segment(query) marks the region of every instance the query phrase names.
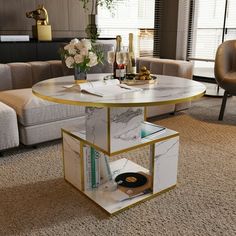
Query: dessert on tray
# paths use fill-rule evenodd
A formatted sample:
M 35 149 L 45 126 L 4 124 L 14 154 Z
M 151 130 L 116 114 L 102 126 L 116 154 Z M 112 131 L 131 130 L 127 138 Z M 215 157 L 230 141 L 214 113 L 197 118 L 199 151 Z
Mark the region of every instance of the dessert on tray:
M 123 82 L 129 85 L 148 84 L 155 83 L 157 78 L 156 76 L 152 75 L 151 76 L 150 70 L 149 70 L 144 66 L 142 66 L 139 73 L 135 74 L 128 74 L 127 73 L 126 78 Z

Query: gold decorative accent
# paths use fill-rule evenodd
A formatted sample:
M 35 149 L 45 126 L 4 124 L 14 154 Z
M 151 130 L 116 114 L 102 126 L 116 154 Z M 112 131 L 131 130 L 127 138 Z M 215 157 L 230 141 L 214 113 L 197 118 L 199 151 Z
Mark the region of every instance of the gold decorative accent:
M 86 170 L 84 168 L 84 157 L 83 146 L 84 146 L 83 142 L 80 142 L 80 158 L 81 174 L 81 187 L 83 191 L 85 190 L 84 181 L 85 183 L 84 174 Z
M 155 163 L 155 144 L 154 142 L 151 146 L 150 144 L 150 152 L 153 152 L 149 154 L 152 155 L 151 158 L 152 165 L 151 163 L 152 170 L 149 171 L 151 171 L 152 181 L 152 185 L 153 183 L 152 188 L 153 191 L 154 187 L 153 189 L 154 183 L 154 175 L 155 165 L 154 167 Z
M 153 84 L 157 82 L 157 81 L 156 79 L 142 80 L 135 79 L 133 80 L 124 80 L 122 83 L 132 86 L 133 85 L 138 85 L 149 84 Z
M 49 20 L 48 13 L 44 5 L 39 5 L 37 9 L 29 12 L 26 12 L 26 17 L 28 18 L 32 18 L 36 20 L 36 24 L 32 26 L 33 37 L 38 39 L 40 41 L 51 41 L 52 39 L 52 34 L 51 25 L 49 25 Z
M 126 210 L 132 207 L 141 203 L 149 200 L 159 195 L 169 191 L 177 186 L 176 185 L 176 184 L 168 188 L 156 193 L 149 196 L 128 206 L 120 209 L 113 213 L 111 213 L 107 211 L 100 205 L 88 196 L 82 191 L 79 189 L 74 185 L 67 180 L 66 179 L 64 180 L 70 184 L 70 185 L 81 193 L 91 201 L 94 203 L 101 209 L 110 216 L 113 216 Z
M 104 209 L 110 216 L 113 216 L 126 210 L 132 207 L 141 203 L 149 200 L 159 195 L 167 192 L 176 187 L 176 184 L 172 186 L 159 192 L 155 193 L 148 197 L 139 201 L 135 202 L 135 203 L 121 209 L 111 214 Z
M 85 80 L 74 80 L 75 84 L 79 85 L 79 84 L 83 83 L 87 83 L 89 81 Z
M 63 176 L 65 180 L 65 164 L 64 151 L 64 142 L 62 142 L 62 152 L 63 166 Z M 63 131 L 61 128 L 61 134 L 63 140 Z
M 34 95 L 48 101 L 54 102 L 62 104 L 78 105 L 82 106 L 99 107 L 132 107 L 151 106 L 160 105 L 173 104 L 191 101 L 191 100 L 196 99 L 202 97 L 205 93 L 205 91 L 202 92 L 196 95 L 191 96 L 186 98 L 175 99 L 167 101 L 148 102 L 130 103 L 118 103 L 100 102 L 91 102 L 79 101 L 69 100 L 58 98 L 43 95 L 37 92 L 33 89 L 32 92 Z
M 85 140 L 78 136 L 73 134 L 69 131 L 64 129 L 62 129 L 62 131 L 70 135 L 81 142 L 90 146 L 93 147 L 99 151 L 104 152 L 102 153 L 106 154 L 111 157 L 111 156 L 115 156 L 115 155 L 127 152 L 142 147 L 159 142 L 169 139 L 174 137 L 179 136 L 179 133 L 177 132 L 173 134 L 171 134 L 167 136 L 153 140 L 151 140 L 147 142 L 138 144 L 134 146 L 117 151 L 113 152 L 110 152 L 101 148 L 94 144 L 89 142 L 90 141 Z
M 110 122 L 111 124 L 110 117 L 110 108 L 107 108 L 107 140 L 108 138 L 107 142 L 108 148 L 108 153 L 112 152 L 111 151 L 111 134 L 110 125 L 111 127 Z

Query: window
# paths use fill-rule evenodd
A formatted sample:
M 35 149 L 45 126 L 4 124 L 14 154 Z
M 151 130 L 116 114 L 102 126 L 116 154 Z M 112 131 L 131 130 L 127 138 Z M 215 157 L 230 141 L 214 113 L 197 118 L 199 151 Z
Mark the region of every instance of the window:
M 191 0 L 192 4 L 192 19 L 190 32 L 192 30 L 190 39 L 189 44 L 190 45 L 189 49 L 188 56 L 190 60 L 194 61 L 194 75 L 214 78 L 214 62 L 216 51 L 218 47 L 223 41 L 231 39 L 236 38 L 236 16 L 234 13 L 236 9 L 236 0 Z
M 128 46 L 128 37 L 129 33 L 134 33 L 134 39 L 135 51 L 138 56 L 145 56 L 153 54 L 153 39 L 154 35 L 153 31 L 154 25 L 154 18 L 155 10 L 154 12 L 155 4 L 155 0 L 125 0 L 121 1 L 117 1 L 115 9 L 113 9 L 113 16 L 110 11 L 102 7 L 98 7 L 98 16 L 97 20 L 101 38 L 115 38 L 118 34 L 122 36 L 122 40 L 123 46 Z

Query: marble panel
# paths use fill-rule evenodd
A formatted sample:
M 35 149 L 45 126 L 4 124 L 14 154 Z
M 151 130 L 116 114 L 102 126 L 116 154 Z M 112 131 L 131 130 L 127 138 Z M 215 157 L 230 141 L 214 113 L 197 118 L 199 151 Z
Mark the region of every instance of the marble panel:
M 154 158 L 154 162 L 153 183 L 153 193 L 156 193 L 175 185 L 176 185 L 177 181 L 178 156 L 179 150 L 179 137 L 175 137 L 170 139 L 159 142 L 155 144 Z
M 141 142 L 141 123 L 143 122 L 144 118 L 144 108 L 142 107 L 136 107 L 132 108 L 128 107 L 129 108 L 111 108 L 110 111 L 110 138 L 111 152 L 117 151 L 126 148 L 131 147 Z
M 86 107 L 86 140 L 98 146 L 103 149 L 108 151 L 108 113 L 107 108 L 106 108 Z
M 63 148 L 64 168 L 64 175 L 65 179 L 73 185 L 80 190 L 82 190 L 82 179 L 83 181 L 82 172 L 83 169 L 80 151 L 80 141 L 76 139 L 64 132 L 63 133 Z

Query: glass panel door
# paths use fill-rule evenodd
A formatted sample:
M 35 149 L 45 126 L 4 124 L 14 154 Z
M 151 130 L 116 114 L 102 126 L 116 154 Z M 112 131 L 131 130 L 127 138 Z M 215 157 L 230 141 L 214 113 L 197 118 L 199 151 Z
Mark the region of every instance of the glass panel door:
M 234 0 L 227 0 L 227 5 L 226 20 L 224 34 L 224 41 L 229 40 L 236 39 L 236 6 L 236 1 Z
M 195 18 L 193 40 L 192 48 L 190 57 L 194 64 L 194 75 L 197 76 L 214 78 L 214 64 L 215 54 L 218 46 L 222 41 L 224 20 L 225 6 L 225 0 L 207 0 L 209 1 L 202 0 L 198 0 L 194 2 L 196 3 L 195 8 L 194 16 Z

